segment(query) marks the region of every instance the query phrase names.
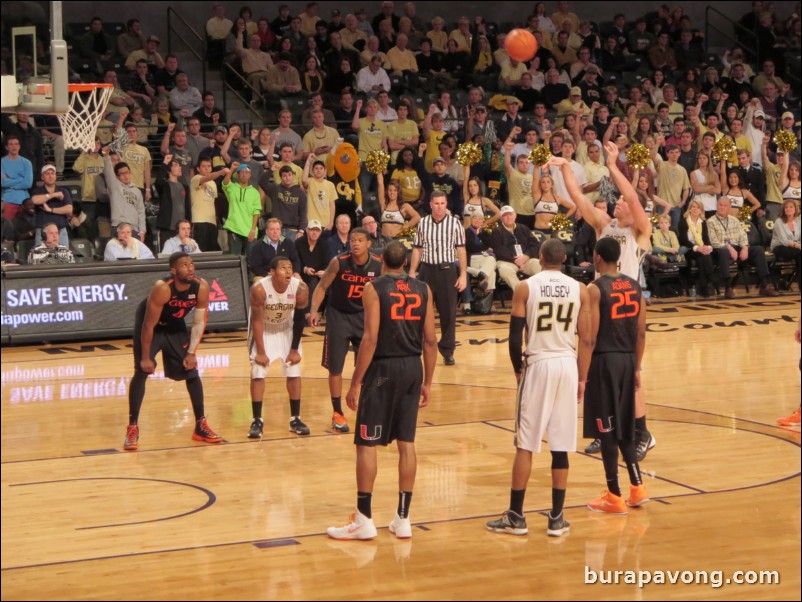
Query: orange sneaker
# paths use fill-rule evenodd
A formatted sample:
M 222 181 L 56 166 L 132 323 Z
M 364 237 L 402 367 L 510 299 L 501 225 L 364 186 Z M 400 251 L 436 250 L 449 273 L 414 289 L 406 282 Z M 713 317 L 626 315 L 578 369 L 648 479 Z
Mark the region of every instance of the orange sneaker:
M 198 441 L 203 441 L 213 443 L 218 443 L 222 441 L 222 437 L 215 433 L 209 426 L 205 417 L 201 417 L 197 422 L 191 439 Z
M 627 506 L 622 496 L 617 496 L 605 489 L 602 493 L 601 498 L 591 501 L 587 505 L 587 507 L 594 512 L 614 514 L 619 514 L 623 515 L 628 513 Z
M 123 447 L 124 450 L 137 450 L 138 448 L 139 432 L 138 425 L 134 424 L 130 424 L 127 428 L 126 436 Z
M 346 419 L 343 414 L 335 411 L 332 417 L 332 429 L 337 432 L 344 433 L 349 432 L 349 427 Z
M 626 505 L 634 508 L 639 507 L 650 501 L 649 495 L 644 485 L 641 484 L 637 486 L 631 485 L 629 498 L 626 501 Z
M 791 415 L 787 417 L 782 418 L 778 418 L 776 422 L 780 425 L 788 427 L 793 426 L 800 426 L 801 422 L 802 423 L 799 406 L 796 411 Z

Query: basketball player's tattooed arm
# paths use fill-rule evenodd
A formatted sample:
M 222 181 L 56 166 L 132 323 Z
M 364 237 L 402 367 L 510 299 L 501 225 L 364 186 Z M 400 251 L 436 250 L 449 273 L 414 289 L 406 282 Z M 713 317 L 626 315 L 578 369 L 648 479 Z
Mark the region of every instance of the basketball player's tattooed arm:
M 198 302 L 193 312 L 193 321 L 187 353 L 183 361 L 184 369 L 191 370 L 197 368 L 196 352 L 205 331 L 207 319 L 209 288 L 208 284 L 202 280 L 198 293 Z
M 575 204 L 580 211 L 584 219 L 588 223 L 596 230 L 597 234 L 609 223 L 611 218 L 603 211 L 595 208 L 588 198 L 585 196 L 574 175 L 570 164 L 565 158 L 552 156 L 547 164 L 548 167 L 554 166 L 560 169 L 567 190 L 570 198 Z
M 325 271 L 312 296 L 310 310 L 307 317 L 311 326 L 316 328 L 319 324 L 319 315 L 318 310 L 325 297 L 327 291 L 333 282 L 337 275 L 339 270 L 339 262 L 336 256 L 330 262 Z
M 523 367 L 523 357 L 522 353 L 523 337 L 524 328 L 526 327 L 526 305 L 528 301 L 529 293 L 529 285 L 525 282 L 521 282 L 516 287 L 513 294 L 512 306 L 509 330 L 508 345 L 510 358 L 513 368 L 517 383 L 520 384 Z
M 150 351 L 154 330 L 157 324 L 163 308 L 170 298 L 170 288 L 166 283 L 160 280 L 154 286 L 148 298 L 145 317 L 143 323 L 141 333 L 141 349 L 140 366 L 143 372 L 151 374 L 155 371 L 155 364 L 151 357 Z
M 356 411 L 363 378 L 373 358 L 377 344 L 381 313 L 380 302 L 377 294 L 371 284 L 367 283 L 364 288 L 363 293 L 364 321 L 364 332 L 358 353 L 355 367 L 350 387 L 346 396 L 346 403 L 351 410 Z
M 636 381 L 636 390 L 641 387 L 640 377 L 641 371 L 642 359 L 645 351 L 646 335 L 646 307 L 645 298 L 641 297 L 640 309 L 638 319 L 638 324 L 636 350 L 637 356 Z
M 301 281 L 296 291 L 296 303 L 293 318 L 292 339 L 290 352 L 285 360 L 292 365 L 298 364 L 301 360 L 301 356 L 298 350 L 306 323 L 306 309 L 309 303 L 308 287 Z
M 590 296 L 587 285 L 580 284 L 580 311 L 577 323 L 577 330 L 579 341 L 577 353 L 578 379 L 578 385 L 577 402 L 582 403 L 583 399 L 592 352 L 595 344 L 595 339 L 591 336 L 592 324 L 592 316 Z
M 433 297 L 431 290 L 429 288 L 425 320 L 424 321 L 423 344 L 424 374 L 424 379 L 421 388 L 421 399 L 418 406 L 422 408 L 428 405 L 430 398 L 430 391 L 436 364 L 438 355 L 437 340 L 435 328 Z
M 266 296 L 264 287 L 257 283 L 251 287 L 250 298 L 250 318 L 249 322 L 251 339 L 256 348 L 256 354 L 254 360 L 259 366 L 267 366 L 269 362 L 264 345 L 264 307 L 266 300 Z

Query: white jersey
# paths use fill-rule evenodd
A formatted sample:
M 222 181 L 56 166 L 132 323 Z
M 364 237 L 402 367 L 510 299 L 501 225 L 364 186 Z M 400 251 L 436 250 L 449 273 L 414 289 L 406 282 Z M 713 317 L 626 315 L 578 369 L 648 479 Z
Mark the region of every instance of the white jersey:
M 648 250 L 639 248 L 636 238 L 633 233 L 632 226 L 622 227 L 618 226 L 618 221 L 615 217 L 610 223 L 603 228 L 600 238 L 611 237 L 616 239 L 621 246 L 621 253 L 618 265 L 618 271 L 623 274 L 638 281 L 640 280 L 640 265 L 647 251 Z M 597 273 L 596 275 L 597 279 L 601 275 Z
M 580 304 L 580 283 L 556 270 L 546 270 L 526 280 L 529 292 L 526 310 L 527 330 L 526 357 L 533 358 L 529 362 L 541 359 L 564 357 L 576 357 L 576 335 Z
M 290 283 L 284 292 L 279 293 L 274 289 L 271 276 L 267 275 L 258 282 L 265 290 L 265 301 L 263 322 L 265 334 L 284 332 L 291 332 L 296 301 L 296 294 L 301 281 L 295 277 L 291 278 Z

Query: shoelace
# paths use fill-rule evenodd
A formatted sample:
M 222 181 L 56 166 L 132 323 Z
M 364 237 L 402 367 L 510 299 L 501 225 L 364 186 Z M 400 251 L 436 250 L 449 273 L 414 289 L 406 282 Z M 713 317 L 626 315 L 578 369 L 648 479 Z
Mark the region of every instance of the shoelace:
M 200 432 L 209 437 L 215 437 L 217 436 L 208 425 L 205 418 L 203 418 L 199 421 L 198 426 Z
M 346 524 L 340 526 L 337 528 L 345 528 L 352 524 L 356 521 L 356 513 L 352 513 L 349 518 L 349 522 Z
M 129 425 L 127 431 L 126 440 L 130 442 L 135 441 L 138 437 L 138 425 Z

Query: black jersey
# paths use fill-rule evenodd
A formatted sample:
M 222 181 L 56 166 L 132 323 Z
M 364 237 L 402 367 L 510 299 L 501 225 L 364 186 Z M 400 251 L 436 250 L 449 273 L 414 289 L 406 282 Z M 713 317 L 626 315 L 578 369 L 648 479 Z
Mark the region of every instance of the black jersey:
M 367 262 L 361 266 L 356 264 L 353 256 L 350 252 L 338 255 L 339 270 L 329 289 L 329 305 L 342 313 L 358 313 L 364 311 L 362 299 L 365 284 L 372 281 L 381 274 L 382 263 L 378 257 L 369 254 Z
M 171 277 L 165 281 L 170 288 L 170 299 L 163 307 L 156 328 L 171 331 L 186 331 L 185 317 L 198 305 L 198 296 L 201 280 L 194 277 L 188 288 L 184 291 L 179 291 L 176 287 L 175 279 Z M 147 298 L 142 304 L 147 305 Z
M 616 276 L 603 275 L 593 282 L 600 290 L 600 319 L 596 345 L 593 353 L 619 352 L 624 353 L 634 353 L 636 349 L 639 316 L 641 309 L 641 288 L 637 281 L 623 274 Z
M 374 358 L 378 359 L 394 357 L 418 356 L 422 355 L 424 326 L 428 302 L 428 289 L 425 283 L 407 276 L 384 275 L 375 280 L 372 284 L 378 295 L 380 303 L 380 326 Z

